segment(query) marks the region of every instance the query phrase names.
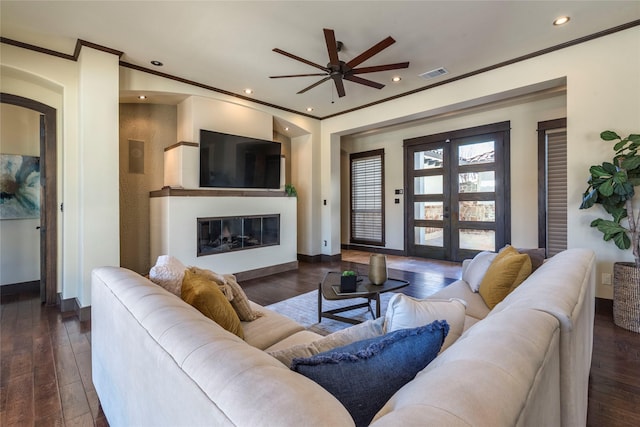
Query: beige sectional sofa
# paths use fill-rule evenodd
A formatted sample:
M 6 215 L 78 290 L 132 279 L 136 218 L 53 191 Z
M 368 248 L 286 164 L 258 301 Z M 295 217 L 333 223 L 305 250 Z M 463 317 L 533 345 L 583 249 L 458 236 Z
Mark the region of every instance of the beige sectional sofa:
M 203 426 L 353 426 L 353 420 L 342 404 L 316 383 L 293 371 L 266 352 L 314 341 L 321 338 L 286 317 L 253 304 L 264 316 L 243 325 L 245 341 L 226 331 L 175 296 L 136 273 L 118 267 L 105 267 L 94 270 L 92 277 L 92 355 L 93 381 L 105 414 L 111 426 Z M 550 259 L 490 312 L 478 294 L 472 292 L 463 280 L 455 282 L 433 297 L 457 297 L 467 301 L 466 331 L 411 381 L 395 393 L 373 419 L 371 426 L 576 426 L 585 425 L 588 377 L 591 357 L 594 295 L 594 253 L 588 250 L 571 249 Z

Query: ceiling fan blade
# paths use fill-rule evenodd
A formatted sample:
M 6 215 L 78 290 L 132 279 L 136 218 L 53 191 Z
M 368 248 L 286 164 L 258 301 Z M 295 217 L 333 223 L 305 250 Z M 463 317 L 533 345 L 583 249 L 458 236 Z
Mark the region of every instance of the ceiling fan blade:
M 270 78 L 281 78 L 300 77 L 319 76 L 326 76 L 326 73 L 313 73 L 309 74 L 302 74 L 286 75 L 270 76 Z
M 371 73 L 375 72 L 391 70 L 409 68 L 409 62 L 402 62 L 404 63 L 389 64 L 376 66 L 356 68 L 351 70 L 350 73 L 355 74 Z
M 331 78 L 332 77 L 328 76 L 307 87 L 298 92 L 297 93 L 297 94 L 301 94 L 323 83 Z
M 325 67 L 307 60 L 277 48 L 274 48 L 273 51 L 277 53 L 279 53 L 290 58 L 304 63 L 322 70 L 326 72 L 330 72 L 330 70 L 329 69 Z
M 353 59 L 346 64 L 348 68 L 352 69 L 391 45 L 396 42 L 393 38 L 389 36 L 369 49 L 364 52 Z
M 352 75 L 344 75 L 344 79 L 371 87 L 379 89 L 382 89 L 385 85 L 366 79 Z
M 336 88 L 339 97 L 344 97 L 346 94 L 343 81 L 341 77 L 339 76 L 335 76 L 331 78 L 333 78 Z
M 330 64 L 334 65 L 339 66 L 339 62 L 337 46 L 334 30 L 330 29 L 323 29 L 327 48 L 328 53 L 330 62 Z

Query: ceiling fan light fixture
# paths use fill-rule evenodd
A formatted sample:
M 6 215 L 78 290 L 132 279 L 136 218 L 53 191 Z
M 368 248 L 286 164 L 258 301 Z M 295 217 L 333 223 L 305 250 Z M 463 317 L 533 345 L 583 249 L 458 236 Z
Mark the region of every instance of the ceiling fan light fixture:
M 312 73 L 269 76 L 273 78 L 307 77 L 315 76 L 323 78 L 297 92 L 298 95 L 304 93 L 327 81 L 333 81 L 338 97 L 344 97 L 346 93 L 343 79 L 352 82 L 377 89 L 381 89 L 386 85 L 358 76 L 362 74 L 409 68 L 409 61 L 375 66 L 360 67 L 358 66 L 396 42 L 391 35 L 347 62 L 340 60 L 338 53 L 345 47 L 342 42 L 336 40 L 334 30 L 325 28 L 323 30 L 329 61 L 326 67 L 277 48 L 271 49 L 275 52 L 318 69 L 323 73 Z
M 568 16 L 560 16 L 553 21 L 553 25 L 556 26 L 560 26 L 565 24 L 569 22 L 570 21 L 570 17 Z

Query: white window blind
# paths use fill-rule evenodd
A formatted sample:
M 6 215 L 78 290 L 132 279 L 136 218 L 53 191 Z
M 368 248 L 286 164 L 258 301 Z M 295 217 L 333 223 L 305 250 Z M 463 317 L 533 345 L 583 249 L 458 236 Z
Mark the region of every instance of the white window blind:
M 384 245 L 384 236 L 383 161 L 383 149 L 369 152 L 352 154 L 351 159 L 351 242 L 356 243 Z
M 546 146 L 547 150 L 547 204 L 546 209 L 547 223 L 547 257 L 551 257 L 567 248 L 567 148 L 566 139 L 567 135 L 566 130 L 549 130 L 546 135 L 547 142 Z

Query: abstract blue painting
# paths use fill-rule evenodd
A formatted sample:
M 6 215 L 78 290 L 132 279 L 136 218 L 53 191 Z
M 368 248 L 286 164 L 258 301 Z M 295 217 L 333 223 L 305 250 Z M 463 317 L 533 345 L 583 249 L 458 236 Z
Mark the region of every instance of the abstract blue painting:
M 36 218 L 40 218 L 40 158 L 32 156 L 0 154 L 0 219 L 13 219 Z

